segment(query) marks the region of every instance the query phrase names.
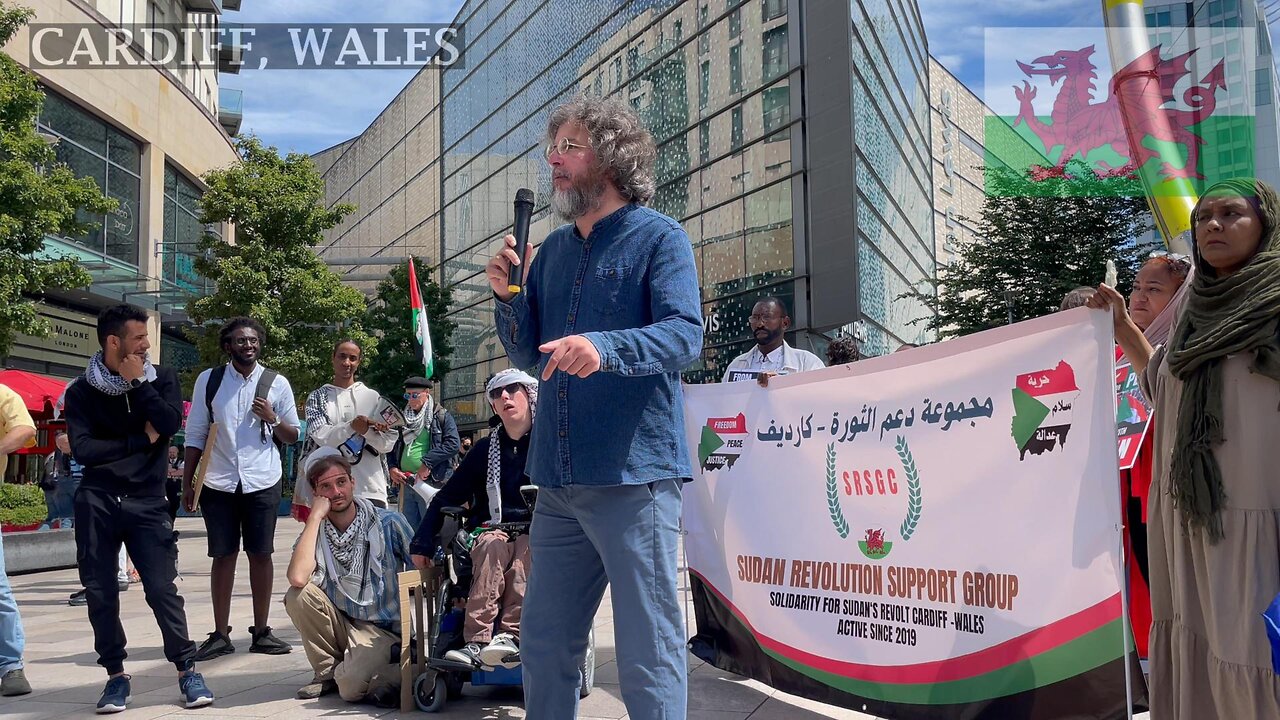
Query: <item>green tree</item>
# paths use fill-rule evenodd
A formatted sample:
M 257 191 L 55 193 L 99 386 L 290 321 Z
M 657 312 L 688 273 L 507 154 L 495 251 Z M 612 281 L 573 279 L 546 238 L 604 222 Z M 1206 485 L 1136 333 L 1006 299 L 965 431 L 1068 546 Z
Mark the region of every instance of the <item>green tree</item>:
M 374 301 L 369 307 L 363 327 L 378 337 L 379 358 L 377 363 L 366 367 L 363 380 L 388 398 L 398 397 L 403 391 L 403 382 L 407 377 L 421 375 L 425 372 L 411 319 L 410 298 L 408 286 L 408 260 L 391 269 L 387 278 L 379 283 Z M 434 379 L 439 383 L 450 369 L 449 359 L 454 350 L 451 339 L 457 324 L 446 316 L 451 300 L 451 291 L 431 279 L 430 266 L 421 258 L 414 258 L 419 289 L 428 319 L 434 355 Z
M 249 316 L 262 323 L 269 337 L 261 361 L 288 377 L 298 398 L 332 379 L 331 357 L 335 343 L 347 337 L 355 340 L 363 347 L 368 368 L 376 355 L 376 341 L 362 327 L 367 301 L 361 292 L 344 284 L 313 250 L 323 234 L 356 209 L 345 202 L 326 209 L 324 183 L 309 156 L 293 152 L 282 158 L 276 148 L 264 146 L 258 138 L 248 135 L 235 140 L 241 163 L 204 174 L 208 188 L 201 201 L 203 223 L 232 222 L 236 226 L 234 245 L 207 233 L 201 242 L 202 257 L 196 258 L 195 269 L 216 284 L 216 292 L 188 303 L 190 318 L 200 327 L 192 333 L 206 367 L 226 362 L 218 342 L 218 326 L 232 316 Z M 188 390 L 194 381 L 194 376 L 185 379 Z
M 79 178 L 64 164 L 56 162 L 56 152 L 37 131 L 36 124 L 45 98 L 35 78 L 8 55 L 0 51 L 0 356 L 8 352 L 17 333 L 46 337 L 51 328 L 39 315 L 30 297 L 50 289 L 84 288 L 93 280 L 75 259 L 39 257 L 47 235 L 77 237 L 90 231 L 95 225 L 78 220 L 77 211 L 99 216 L 116 209 L 116 202 L 103 196 L 92 178 Z M 7 43 L 34 15 L 30 9 L 0 6 L 0 47 Z
M 1137 180 L 1130 175 L 1117 173 L 1101 177 L 1077 161 L 1058 177 L 1036 177 L 1031 173 L 987 167 L 987 190 L 981 217 L 977 219 L 977 240 L 959 246 L 955 262 L 941 266 L 932 292 L 913 292 L 903 296 L 917 298 L 936 312 L 936 316 L 915 320 L 938 332 L 940 339 L 961 336 L 1007 324 L 1011 310 L 1015 322 L 1057 312 L 1064 296 L 1078 286 L 1095 286 L 1104 280 L 1106 260 L 1115 261 L 1120 292 L 1127 294 L 1139 267 L 1152 247 L 1140 245 L 1133 240 L 1153 227 Z

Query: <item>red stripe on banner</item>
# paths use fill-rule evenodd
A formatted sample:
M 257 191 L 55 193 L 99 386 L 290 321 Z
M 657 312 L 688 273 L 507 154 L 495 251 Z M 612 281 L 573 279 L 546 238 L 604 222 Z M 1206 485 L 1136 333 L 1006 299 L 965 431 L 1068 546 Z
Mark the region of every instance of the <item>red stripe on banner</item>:
M 1058 393 L 1078 391 L 1073 368 L 1063 361 L 1058 364 L 1056 368 L 1018 375 L 1016 379 L 1016 387 L 1033 396 L 1039 396 Z
M 714 432 L 718 434 L 747 434 L 746 422 L 744 414 L 740 413 L 736 417 L 722 418 L 708 418 L 707 425 Z
M 963 680 L 988 673 L 1053 649 L 1120 618 L 1122 607 L 1119 593 L 1077 613 L 989 648 L 954 658 L 917 664 L 892 666 L 860 664 L 834 660 L 799 650 L 760 633 L 737 607 L 702 575 L 690 569 L 749 629 L 763 647 L 814 669 L 862 681 L 898 684 L 931 683 Z

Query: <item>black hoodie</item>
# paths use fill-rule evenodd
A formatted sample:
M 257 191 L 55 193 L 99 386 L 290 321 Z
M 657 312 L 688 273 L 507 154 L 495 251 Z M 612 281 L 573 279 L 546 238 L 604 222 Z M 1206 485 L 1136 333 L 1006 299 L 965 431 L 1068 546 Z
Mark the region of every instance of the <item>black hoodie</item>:
M 73 382 L 66 390 L 66 414 L 72 455 L 84 466 L 82 486 L 106 491 L 114 495 L 138 497 L 149 496 L 164 497 L 168 463 L 168 440 L 180 429 L 182 420 L 182 400 L 180 387 L 175 372 L 168 368 L 155 366 L 157 378 L 119 396 L 111 396 L 96 389 L 82 376 Z M 156 443 L 151 443 L 145 431 L 147 421 L 161 437 Z

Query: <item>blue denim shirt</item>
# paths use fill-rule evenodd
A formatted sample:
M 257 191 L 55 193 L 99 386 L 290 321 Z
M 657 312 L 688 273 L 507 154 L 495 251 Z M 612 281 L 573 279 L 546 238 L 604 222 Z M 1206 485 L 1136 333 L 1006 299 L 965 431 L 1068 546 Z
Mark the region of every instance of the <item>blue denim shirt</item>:
M 643 484 L 663 479 L 692 477 L 683 420 L 683 397 L 679 373 L 699 357 L 703 338 L 698 283 L 690 241 L 678 222 L 653 210 L 631 203 L 597 222 L 584 240 L 573 223 L 557 228 L 547 237 L 532 263 L 524 290 L 508 303 L 496 302 L 497 333 L 514 366 L 543 368 L 548 357 L 537 350 L 541 344 L 572 335 L 584 335 L 601 355 L 601 370 L 584 379 L 557 370 L 549 381 L 540 381 L 537 417 L 533 427 L 527 473 L 538 486 Z

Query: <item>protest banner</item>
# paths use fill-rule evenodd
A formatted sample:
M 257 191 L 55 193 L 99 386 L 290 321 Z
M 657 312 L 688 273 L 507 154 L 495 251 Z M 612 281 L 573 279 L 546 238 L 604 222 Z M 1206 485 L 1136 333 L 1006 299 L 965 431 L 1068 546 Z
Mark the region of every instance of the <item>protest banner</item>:
M 1079 309 L 911 351 L 807 373 L 772 378 L 767 389 L 748 382 L 687 387 L 685 424 L 696 470 L 685 490 L 684 525 L 697 625 L 692 651 L 707 661 L 790 693 L 888 718 L 1108 718 L 1126 715 L 1126 648 L 1122 606 L 1113 341 L 1109 315 Z M 1129 679 L 1139 705 L 1145 696 L 1140 672 Z

